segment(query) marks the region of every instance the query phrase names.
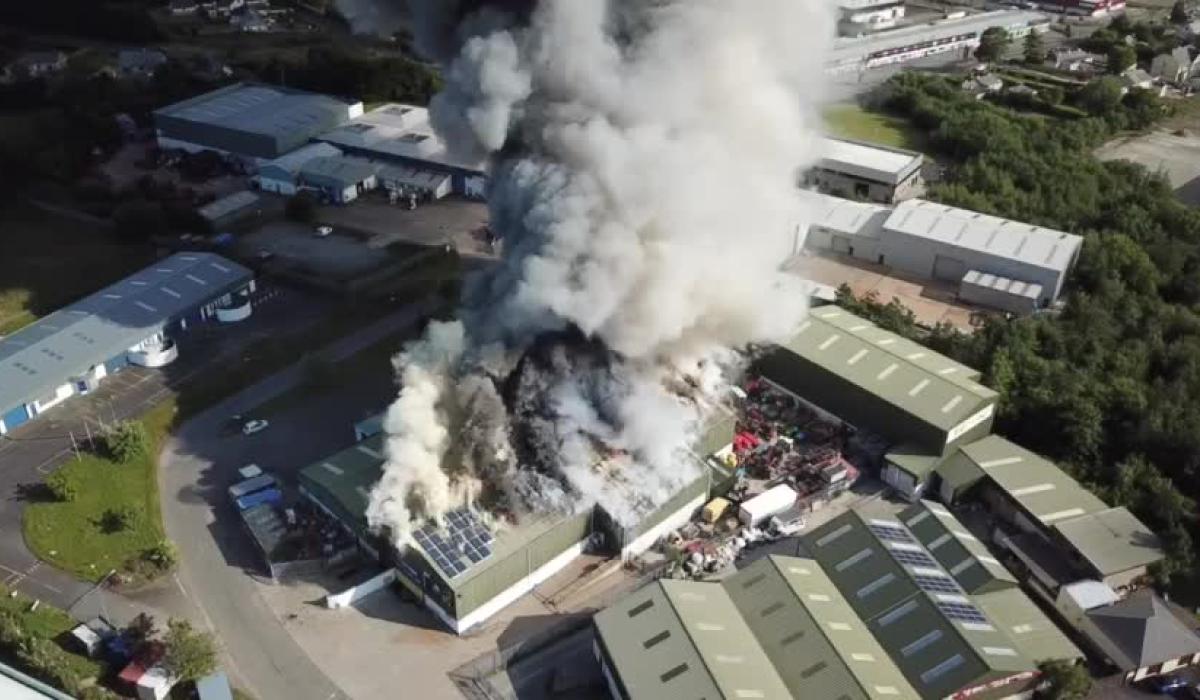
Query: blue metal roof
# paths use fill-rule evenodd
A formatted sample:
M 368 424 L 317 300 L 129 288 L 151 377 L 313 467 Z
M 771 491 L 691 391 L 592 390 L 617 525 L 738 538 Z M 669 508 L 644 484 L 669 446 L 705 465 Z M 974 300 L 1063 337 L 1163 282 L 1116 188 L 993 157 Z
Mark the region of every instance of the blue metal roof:
M 15 407 L 46 395 L 56 387 L 137 344 L 166 323 L 207 302 L 239 288 L 253 278 L 253 272 L 219 255 L 201 252 L 186 252 L 170 256 L 127 278 L 43 318 L 0 341 L 0 410 Z

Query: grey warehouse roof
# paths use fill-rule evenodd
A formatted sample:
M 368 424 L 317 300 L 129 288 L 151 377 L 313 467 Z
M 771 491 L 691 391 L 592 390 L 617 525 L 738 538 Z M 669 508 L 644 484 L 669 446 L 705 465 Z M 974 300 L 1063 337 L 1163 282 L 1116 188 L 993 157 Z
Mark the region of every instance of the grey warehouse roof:
M 306 161 L 300 169 L 301 178 L 306 182 L 317 185 L 344 188 L 352 187 L 369 179 L 377 174 L 379 166 L 363 159 L 344 156 L 319 156 Z
M 811 227 L 818 227 L 835 233 L 858 236 L 865 238 L 878 238 L 884 224 L 892 210 L 885 206 L 854 201 L 809 190 L 801 190 L 800 194 L 811 220 Z
M 1084 619 L 1084 626 L 1090 637 L 1123 672 L 1200 652 L 1200 639 L 1194 630 L 1194 620 L 1185 625 L 1168 604 L 1151 591 L 1142 589 L 1120 602 L 1088 611 Z
M 911 199 L 898 204 L 884 225 L 888 230 L 977 252 L 1010 259 L 1035 267 L 1062 272 L 1068 271 L 1082 244 L 1082 238 L 1075 235 L 918 199 Z
M 261 157 L 273 157 L 298 147 L 319 133 L 350 118 L 350 103 L 334 97 L 263 85 L 238 83 L 160 109 L 155 112 L 156 118 L 167 118 L 167 122 L 187 123 L 202 133 L 205 129 L 254 135 L 269 138 L 280 153 L 252 153 Z M 160 121 L 159 128 L 168 136 L 173 136 L 173 124 Z M 180 136 L 186 140 L 193 139 L 190 133 Z
M 923 157 L 920 153 L 850 140 L 830 138 L 825 138 L 822 142 L 822 157 L 818 164 L 822 168 L 852 176 L 893 185 L 899 184 L 921 168 Z
M 115 284 L 47 316 L 0 341 L 0 410 L 5 410 L 37 399 L 68 380 L 125 351 L 165 323 L 206 302 L 236 289 L 253 278 L 251 271 L 218 255 L 198 251 L 172 255 Z

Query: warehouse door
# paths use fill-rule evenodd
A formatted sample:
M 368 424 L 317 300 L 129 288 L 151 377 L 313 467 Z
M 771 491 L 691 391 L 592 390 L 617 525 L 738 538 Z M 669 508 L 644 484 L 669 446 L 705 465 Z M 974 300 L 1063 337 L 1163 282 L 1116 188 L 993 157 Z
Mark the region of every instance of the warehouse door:
M 834 235 L 832 237 L 832 250 L 837 253 L 849 255 L 852 254 L 852 249 L 849 237 Z
M 6 429 L 10 431 L 18 426 L 23 424 L 29 420 L 29 416 L 25 406 L 21 405 L 11 410 L 2 416 Z
M 945 256 L 940 255 L 936 255 L 933 270 L 933 275 L 934 279 L 940 280 L 957 284 L 959 283 L 968 270 L 966 265 L 963 261 Z

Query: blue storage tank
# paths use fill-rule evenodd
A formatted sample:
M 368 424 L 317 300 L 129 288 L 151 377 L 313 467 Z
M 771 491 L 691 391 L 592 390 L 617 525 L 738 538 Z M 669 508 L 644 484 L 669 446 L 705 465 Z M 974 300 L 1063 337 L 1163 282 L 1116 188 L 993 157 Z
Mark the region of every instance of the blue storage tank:
M 273 488 L 255 492 L 237 499 L 235 502 L 239 511 L 244 511 L 260 505 L 267 504 L 279 506 L 282 502 L 282 492 L 278 489 Z
M 3 421 L 5 425 L 6 430 L 10 431 L 23 424 L 29 420 L 29 415 L 24 404 L 10 410 L 2 416 Z

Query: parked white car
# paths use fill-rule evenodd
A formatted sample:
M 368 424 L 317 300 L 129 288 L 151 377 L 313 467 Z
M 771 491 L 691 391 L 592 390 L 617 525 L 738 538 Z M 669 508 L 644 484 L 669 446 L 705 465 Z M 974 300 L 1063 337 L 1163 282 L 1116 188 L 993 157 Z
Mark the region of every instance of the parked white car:
M 262 431 L 269 427 L 269 423 L 267 420 L 255 419 L 245 423 L 242 428 L 242 433 L 245 435 L 252 435 Z
M 326 225 L 316 227 L 315 234 L 317 238 L 323 238 L 332 235 L 333 231 L 333 227 Z

